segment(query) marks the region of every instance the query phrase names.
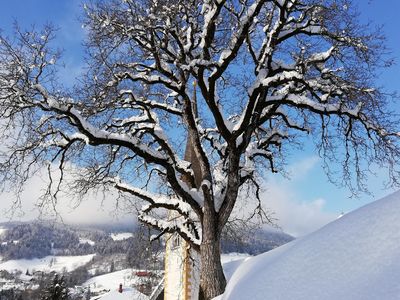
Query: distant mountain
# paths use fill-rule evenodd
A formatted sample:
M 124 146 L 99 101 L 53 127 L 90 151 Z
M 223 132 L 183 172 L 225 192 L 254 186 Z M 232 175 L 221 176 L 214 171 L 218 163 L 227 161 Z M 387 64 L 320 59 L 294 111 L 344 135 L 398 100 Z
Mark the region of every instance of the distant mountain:
M 108 255 L 120 253 L 126 254 L 129 260 L 135 260 L 135 253 L 143 251 L 149 246 L 149 233 L 145 228 L 138 226 L 130 229 L 122 225 L 115 226 L 87 225 L 82 226 L 40 222 L 20 222 L 0 223 L 0 256 L 5 260 L 26 258 L 24 259 L 41 258 L 50 255 L 85 255 L 95 253 L 101 255 Z M 288 242 L 294 239 L 291 236 L 279 231 L 263 230 L 259 229 L 251 232 L 250 234 L 240 236 L 224 235 L 222 242 L 222 253 L 229 253 L 234 252 L 241 253 L 247 253 L 253 255 L 268 251 Z M 163 245 L 153 243 L 152 247 L 158 251 L 162 251 Z
M 142 283 L 136 286 L 147 295 L 158 284 L 164 268 L 163 259 L 165 245 L 161 241 L 149 243 L 149 238 L 154 232 L 150 231 L 145 227 L 139 226 L 130 228 L 122 227 L 91 225 L 73 226 L 48 222 L 11 222 L 0 224 L 0 299 L 40 299 L 40 295 L 46 288 L 56 272 L 62 274 L 68 287 L 76 294 L 75 300 L 81 300 L 84 295 L 98 296 L 106 292 L 98 285 L 84 285 L 91 278 L 107 278 L 106 283 L 114 275 L 122 274 L 124 270 L 151 270 L 159 274 L 150 281 L 146 281 L 145 290 Z M 231 269 L 237 262 L 230 262 L 237 257 L 242 258 L 272 249 L 293 239 L 292 237 L 282 232 L 274 231 L 254 230 L 247 234 L 244 230 L 230 235 L 225 234 L 222 240 L 222 252 L 248 253 L 245 255 L 239 254 L 224 256 L 223 261 L 228 263 L 227 269 Z M 114 289 L 122 279 L 115 281 L 111 285 Z M 104 296 L 114 299 L 115 294 L 111 293 Z
M 133 222 L 120 222 L 100 223 L 102 222 L 94 223 L 81 223 L 83 224 L 76 223 L 70 226 L 74 228 L 82 230 L 82 229 L 93 230 L 99 230 L 108 233 L 130 232 L 136 231 L 140 225 L 132 221 Z
M 132 231 L 124 235 L 128 238 L 113 239 L 111 235 L 113 233 L 109 227 L 110 233 L 103 230 L 92 228 L 81 228 L 74 226 L 55 224 L 40 222 L 14 222 L 12 223 L 2 223 L 0 226 L 2 228 L 0 236 L 0 255 L 4 260 L 15 259 L 22 259 L 41 258 L 50 255 L 83 255 L 95 253 L 101 255 L 106 255 L 120 253 L 126 254 L 134 248 L 137 249 L 143 237 L 139 231 L 135 229 L 136 235 Z
M 79 246 L 79 238 L 73 231 L 57 226 L 50 226 L 39 223 L 20 223 L 18 224 L 8 224 L 5 231 L 0 237 L 1 242 L 0 247 L 0 254 L 5 260 L 10 259 L 26 258 L 27 259 L 43 257 L 52 254 L 52 249 L 59 249 L 66 250 L 70 248 L 75 249 L 78 244 Z

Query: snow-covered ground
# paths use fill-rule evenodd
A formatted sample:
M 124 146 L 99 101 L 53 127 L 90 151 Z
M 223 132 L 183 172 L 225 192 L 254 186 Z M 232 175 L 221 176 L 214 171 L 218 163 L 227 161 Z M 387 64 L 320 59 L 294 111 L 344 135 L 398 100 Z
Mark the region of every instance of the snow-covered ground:
M 0 264 L 0 270 L 6 270 L 10 272 L 17 270 L 24 272 L 28 269 L 31 273 L 33 270 L 38 271 L 50 272 L 53 271 L 58 272 L 62 272 L 64 269 L 69 272 L 77 268 L 86 264 L 93 258 L 95 254 L 89 254 L 91 255 L 77 256 L 47 256 L 43 258 L 26 259 L 12 260 L 7 261 Z
M 222 254 L 221 257 L 221 261 L 223 266 L 223 270 L 226 278 L 228 281 L 232 276 L 236 270 L 241 264 L 243 262 L 250 258 L 251 256 L 247 254 L 237 253 L 232 253 L 228 254 Z
M 100 300 L 109 299 L 148 299 L 148 297 L 142 294 L 138 291 L 130 287 L 136 284 L 140 284 L 142 279 L 135 275 L 137 270 L 133 269 L 125 269 L 123 270 L 114 272 L 94 277 L 90 279 L 83 284 L 84 287 L 90 287 L 91 292 L 101 292 L 105 290 L 110 290 L 110 293 L 105 294 L 103 297 L 99 298 Z M 120 284 L 122 284 L 123 288 L 127 293 L 123 292 L 122 294 L 117 292 Z M 128 294 L 133 294 L 136 293 L 135 296 L 129 296 L 132 298 L 117 298 L 122 297 Z
M 265 299 L 284 300 L 321 300 L 370 300 L 381 299 L 390 300 L 400 299 L 400 191 L 345 215 L 314 233 L 268 252 L 252 258 L 246 259 L 237 269 L 229 281 L 225 294 L 217 299 L 228 300 L 240 300 L 244 299 L 261 300 Z
M 124 240 L 129 238 L 133 236 L 133 233 L 128 232 L 125 232 L 121 233 L 112 233 L 110 234 L 111 238 L 115 241 Z
M 136 290 L 132 288 L 127 288 L 121 293 L 120 293 L 116 290 L 111 291 L 103 295 L 99 298 L 98 297 L 94 297 L 93 299 L 104 300 L 134 300 L 132 299 L 139 300 L 144 300 L 148 299 L 148 297 Z
M 0 237 L 8 230 L 6 228 L 0 228 Z
M 222 254 L 221 257 L 221 261 L 223 265 L 227 263 L 229 263 L 235 261 L 243 261 L 243 260 L 248 258 L 251 257 L 249 254 L 241 253 L 230 253 L 226 254 Z
M 109 290 L 113 290 L 118 288 L 121 283 L 124 287 L 127 286 L 138 283 L 137 281 L 138 277 L 134 276 L 136 270 L 132 269 L 125 269 L 123 270 L 114 272 L 98 276 L 93 277 L 84 283 L 83 286 L 89 286 L 92 291 L 100 291 L 105 289 Z
M 89 239 L 81 238 L 79 238 L 79 243 L 82 244 L 86 244 L 86 243 L 92 246 L 96 245 L 95 244 L 95 242 Z

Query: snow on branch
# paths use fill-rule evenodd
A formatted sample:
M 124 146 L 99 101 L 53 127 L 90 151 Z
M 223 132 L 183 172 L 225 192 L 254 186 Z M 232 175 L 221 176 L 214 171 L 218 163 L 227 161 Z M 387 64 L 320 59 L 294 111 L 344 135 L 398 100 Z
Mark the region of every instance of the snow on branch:
M 61 103 L 49 95 L 45 89 L 41 85 L 37 84 L 32 87 L 41 93 L 46 103 L 41 102 L 37 104 L 48 110 L 55 110 L 68 116 L 73 124 L 78 127 L 80 131 L 88 137 L 91 143 L 95 144 L 97 143 L 102 144 L 106 144 L 111 142 L 133 148 L 135 152 L 139 153 L 141 156 L 145 157 L 151 161 L 165 161 L 167 158 L 160 153 L 143 144 L 140 140 L 127 134 L 120 134 L 112 132 L 109 132 L 103 129 L 98 129 L 88 122 L 77 109 L 70 105 L 66 105 Z
M 243 43 L 255 18 L 258 14 L 266 1 L 264 0 L 257 0 L 248 8 L 245 15 L 240 19 L 239 24 L 239 29 L 233 33 L 233 37 L 231 38 L 229 47 L 221 52 L 218 63 L 218 68 L 212 73 L 210 77 L 210 81 L 213 81 L 221 75 L 228 66 L 231 61 L 236 57 L 239 49 Z
M 129 105 L 136 105 L 145 107 L 149 107 L 151 109 L 158 109 L 166 111 L 166 112 L 180 116 L 182 115 L 182 110 L 177 107 L 170 105 L 166 103 L 161 103 L 157 101 L 155 101 L 136 95 L 135 94 L 132 90 L 122 90 L 118 93 L 120 97 L 129 97 L 124 100 L 124 105 L 128 106 Z
M 199 237 L 199 231 L 195 230 L 191 230 L 188 228 L 188 224 L 184 222 L 185 221 L 180 219 L 168 220 L 170 221 L 157 219 L 149 215 L 143 213 L 138 216 L 139 221 L 151 226 L 156 229 L 164 233 L 177 233 L 185 240 L 192 245 L 198 250 L 201 243 L 201 239 Z
M 145 209 L 141 211 L 146 212 L 154 208 L 163 208 L 171 210 L 176 210 L 180 215 L 188 217 L 192 209 L 188 203 L 186 203 L 180 199 L 160 194 L 151 193 L 140 188 L 137 188 L 125 183 L 122 183 L 120 179 L 113 179 L 109 181 L 119 190 L 126 192 L 145 201 L 149 203 L 149 206 Z
M 219 15 L 222 8 L 225 2 L 224 0 L 218 1 L 204 0 L 203 3 L 201 12 L 204 18 L 203 27 L 201 38 L 200 46 L 203 50 L 203 55 L 204 59 L 208 60 L 210 58 L 209 49 L 214 38 L 216 27 L 216 20 Z

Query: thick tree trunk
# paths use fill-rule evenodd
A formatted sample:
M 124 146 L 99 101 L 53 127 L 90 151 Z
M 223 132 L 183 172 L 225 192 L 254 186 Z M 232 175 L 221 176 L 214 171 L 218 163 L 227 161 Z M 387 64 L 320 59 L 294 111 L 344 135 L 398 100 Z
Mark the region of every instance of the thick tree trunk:
M 201 261 L 200 288 L 200 300 L 209 300 L 223 293 L 225 289 L 226 285 L 226 280 L 223 271 L 221 262 L 220 243 L 219 239 L 211 239 L 203 242 L 200 247 Z
M 211 201 L 206 201 L 202 225 L 202 242 L 200 246 L 201 267 L 200 280 L 200 300 L 209 300 L 223 293 L 226 286 L 226 280 L 223 271 L 221 262 L 220 239 L 220 234 L 218 228 L 217 215 L 214 209 L 213 205 L 209 205 Z

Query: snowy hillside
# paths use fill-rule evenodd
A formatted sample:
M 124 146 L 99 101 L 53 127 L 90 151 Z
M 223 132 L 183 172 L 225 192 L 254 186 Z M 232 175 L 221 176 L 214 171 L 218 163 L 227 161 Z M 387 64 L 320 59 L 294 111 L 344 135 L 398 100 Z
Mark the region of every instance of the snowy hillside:
M 123 299 L 138 299 L 136 300 L 145 299 L 149 298 L 131 286 L 139 286 L 144 283 L 147 278 L 142 278 L 136 275 L 139 270 L 131 269 L 126 269 L 124 270 L 118 271 L 94 277 L 83 283 L 83 287 L 90 287 L 91 292 L 101 293 L 106 290 L 109 290 L 110 292 L 104 294 L 97 299 L 110 299 L 114 300 Z M 117 291 L 120 284 L 122 284 L 123 288 L 122 294 Z
M 133 233 L 129 232 L 125 232 L 121 233 L 111 233 L 110 236 L 114 241 L 119 241 L 127 239 L 131 237 L 133 237 Z
M 39 271 L 49 272 L 53 271 L 58 272 L 67 271 L 71 271 L 77 268 L 86 264 L 94 258 L 94 253 L 89 255 L 79 256 L 48 256 L 41 258 L 29 259 L 9 260 L 0 264 L 0 270 L 5 270 L 11 272 L 17 270 L 24 272 L 27 270 L 34 271 L 32 270 Z
M 145 300 L 149 298 L 143 294 L 132 288 L 127 288 L 121 293 L 120 294 L 117 290 L 111 291 L 105 294 L 100 297 L 96 297 L 93 299 L 104 300 L 134 300 L 132 299 L 139 300 Z
M 117 289 L 119 286 L 119 284 L 123 284 L 124 287 L 134 284 L 139 283 L 140 278 L 133 276 L 136 270 L 132 269 L 125 269 L 123 270 L 114 272 L 94 277 L 85 282 L 82 286 L 89 286 L 92 291 L 111 290 Z
M 1 228 L 0 226 L 0 236 L 4 234 L 7 230 L 6 228 Z
M 264 254 L 248 259 L 240 265 L 229 281 L 225 294 L 218 298 L 224 300 L 240 300 L 244 299 L 261 300 L 265 299 L 284 300 L 294 299 L 299 300 L 338 300 L 351 300 L 400 299 L 400 220 L 400 191 L 370 204 L 344 216 L 309 235 Z

